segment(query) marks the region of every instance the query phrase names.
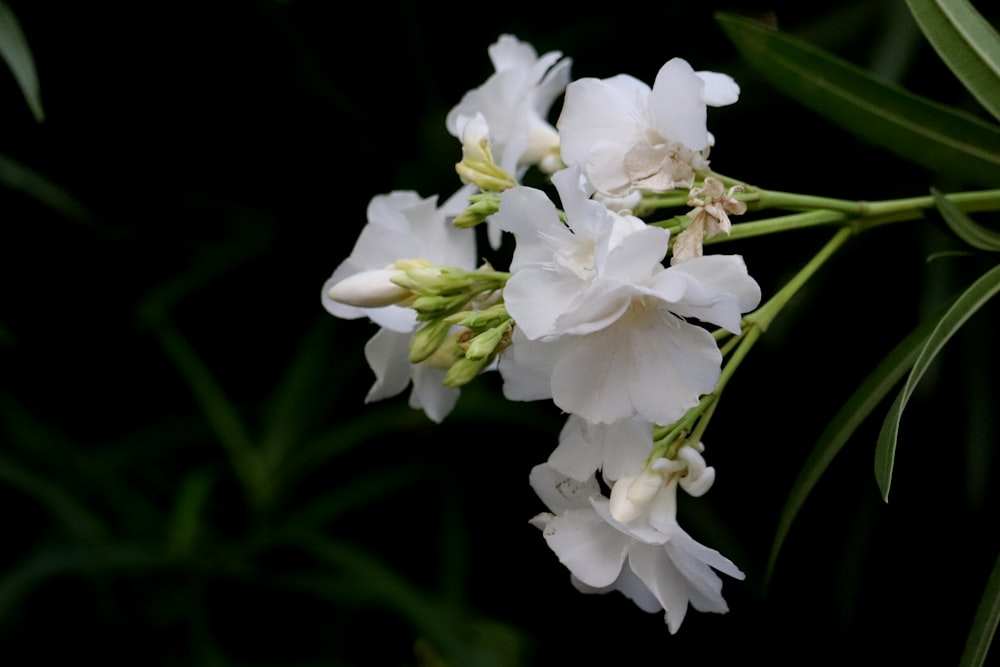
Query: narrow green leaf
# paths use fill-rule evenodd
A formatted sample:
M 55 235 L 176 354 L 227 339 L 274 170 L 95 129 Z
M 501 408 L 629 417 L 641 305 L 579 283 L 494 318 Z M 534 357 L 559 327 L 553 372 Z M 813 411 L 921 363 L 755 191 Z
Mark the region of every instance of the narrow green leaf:
M 969 91 L 996 119 L 1000 120 L 1000 35 L 967 0 L 907 0 L 908 7 L 921 30 L 940 57 Z
M 1000 291 L 1000 264 L 988 271 L 965 290 L 944 314 L 928 337 L 910 371 L 905 384 L 890 409 L 883 424 L 876 446 L 875 459 L 875 474 L 883 499 L 887 502 L 890 488 L 901 416 L 911 395 L 925 372 L 945 344 L 980 307 Z
M 519 641 L 512 644 L 507 640 L 502 646 L 494 646 L 485 642 L 490 638 L 469 630 L 480 621 L 467 610 L 451 608 L 398 574 L 393 569 L 359 547 L 318 537 L 312 534 L 289 535 L 291 544 L 302 548 L 326 566 L 350 574 L 353 580 L 362 581 L 373 599 L 394 612 L 411 625 L 416 632 L 430 642 L 446 658 L 447 664 L 474 667 L 499 667 L 505 664 L 522 664 L 520 659 L 505 658 L 497 652 L 502 648 L 504 653 L 512 649 L 519 649 Z M 327 574 L 312 574 L 307 572 L 290 576 L 280 576 L 274 579 L 274 583 L 338 601 L 342 596 L 343 587 L 340 581 L 333 579 Z
M 213 474 L 204 468 L 187 473 L 180 487 L 168 528 L 167 542 L 171 553 L 188 553 L 195 544 L 202 530 L 205 509 L 213 482 Z
M 821 434 L 793 484 L 779 520 L 765 575 L 765 582 L 770 581 L 780 550 L 795 519 L 809 495 L 835 457 L 857 429 L 912 366 L 919 354 L 927 338 L 938 322 L 938 318 L 931 318 L 920 325 L 899 342 L 869 374 L 838 411 Z
M 246 426 L 240 412 L 188 341 L 165 315 L 149 325 L 177 369 L 184 378 L 208 422 L 228 454 L 234 471 L 243 485 L 251 504 L 258 507 L 265 505 L 272 500 L 272 481 L 260 455 L 257 445 Z
M 976 223 L 955 204 L 933 187 L 931 191 L 937 208 L 952 231 L 964 241 L 977 249 L 994 252 L 1000 251 L 1000 234 Z
M 24 193 L 44 205 L 67 217 L 82 223 L 90 223 L 93 217 L 88 208 L 67 191 L 51 181 L 38 172 L 0 153 L 0 185 Z
M 38 80 L 32 54 L 19 22 L 6 3 L 0 0 L 0 55 L 12 72 L 37 122 L 45 120 L 41 100 Z
M 1000 127 L 959 110 L 911 93 L 835 56 L 773 28 L 729 13 L 719 12 L 715 18 L 744 59 L 778 90 L 865 141 L 884 148 L 905 159 L 935 172 L 944 172 L 990 188 L 1000 182 Z
M 968 637 L 960 660 L 959 667 L 979 667 L 984 664 L 991 642 L 1000 620 L 1000 557 L 998 557 L 983 593 L 982 597 L 975 613 Z
M 70 532 L 87 541 L 97 542 L 107 535 L 108 531 L 99 517 L 57 482 L 36 474 L 5 457 L 0 457 L 0 482 L 17 489 L 38 501 L 62 521 Z

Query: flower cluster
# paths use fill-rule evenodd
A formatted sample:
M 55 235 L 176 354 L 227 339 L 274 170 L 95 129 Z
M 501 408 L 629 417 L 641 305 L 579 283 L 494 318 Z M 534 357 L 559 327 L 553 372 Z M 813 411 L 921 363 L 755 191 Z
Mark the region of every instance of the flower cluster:
M 396 396 L 412 384 L 410 404 L 438 423 L 454 408 L 462 386 L 483 372 L 499 372 L 507 400 L 550 400 L 568 415 L 557 446 L 530 474 L 530 484 L 549 510 L 532 519 L 581 592 L 621 591 L 645 611 L 663 611 L 670 632 L 678 630 L 689 605 L 701 611 L 726 612 L 718 571 L 739 579 L 744 574 L 722 554 L 700 544 L 677 524 L 677 488 L 698 497 L 711 488 L 716 472 L 704 462 L 701 434 L 712 394 L 718 392 L 724 356 L 719 339 L 741 335 L 744 315 L 758 307 L 762 292 L 739 255 L 704 254 L 703 241 L 731 230 L 729 216 L 743 213 L 747 206 L 710 171 L 708 157 L 715 138 L 707 129 L 707 108 L 737 102 L 740 87 L 727 75 L 696 70 L 678 57 L 663 64 L 652 86 L 627 75 L 570 80 L 570 61 L 557 52 L 542 54 L 510 35 L 502 35 L 488 50 L 496 73 L 465 95 L 446 117 L 447 131 L 461 142 L 460 187 L 443 203 L 404 190 L 373 197 L 367 222 L 354 248 L 323 287 L 322 303 L 337 318 L 368 318 L 380 327 L 364 350 L 376 378 L 366 401 Z M 677 229 L 639 217 L 652 198 L 667 193 L 682 194 L 691 212 L 674 219 Z M 513 244 L 507 272 L 476 262 L 476 236 L 468 231 L 482 223 L 492 250 Z M 521 184 L 529 169 L 538 169 L 550 187 L 542 189 Z M 561 95 L 564 103 L 554 125 L 547 120 Z

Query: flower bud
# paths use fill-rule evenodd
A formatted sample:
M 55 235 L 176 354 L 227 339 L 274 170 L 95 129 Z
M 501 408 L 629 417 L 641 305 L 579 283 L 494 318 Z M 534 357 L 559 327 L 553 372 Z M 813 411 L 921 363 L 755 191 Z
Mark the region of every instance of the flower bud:
M 326 294 L 333 300 L 348 305 L 364 308 L 377 308 L 396 304 L 412 295 L 409 290 L 393 282 L 393 278 L 403 275 L 402 271 L 391 268 L 359 272 L 344 279 L 331 287 Z
M 478 359 L 471 359 L 467 357 L 461 357 L 455 361 L 446 373 L 443 384 L 448 387 L 461 387 L 474 379 L 488 364 L 490 360 L 489 357 Z
M 465 354 L 465 356 L 471 359 L 481 359 L 486 358 L 493 354 L 501 344 L 509 332 L 512 324 L 512 320 L 507 320 L 499 325 L 486 330 L 472 338 L 468 343 Z
M 504 303 L 496 303 L 482 310 L 466 311 L 462 311 L 448 318 L 448 321 L 459 326 L 475 329 L 480 329 L 491 328 L 511 319 L 507 311 Z
M 687 465 L 686 475 L 680 478 L 679 485 L 691 496 L 698 497 L 707 492 L 713 484 L 715 479 L 715 468 L 707 466 L 701 453 L 691 446 L 683 446 L 677 453 L 678 458 L 683 460 Z
M 416 364 L 425 360 L 435 353 L 447 337 L 451 328 L 450 324 L 443 320 L 437 320 L 429 323 L 416 332 L 410 346 L 410 362 Z
M 657 472 L 647 468 L 637 476 L 629 476 L 623 477 L 616 481 L 612 489 L 610 497 L 610 511 L 612 516 L 621 523 L 627 523 L 642 515 L 652 502 L 654 498 L 664 484 L 664 477 Z

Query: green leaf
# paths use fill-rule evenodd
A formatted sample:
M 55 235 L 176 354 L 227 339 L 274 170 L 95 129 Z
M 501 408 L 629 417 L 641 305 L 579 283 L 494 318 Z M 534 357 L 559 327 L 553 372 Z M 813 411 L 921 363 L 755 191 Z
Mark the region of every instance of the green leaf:
M 958 667 L 979 667 L 984 664 L 993 636 L 1000 621 L 1000 558 L 998 558 L 992 571 L 973 619 L 972 626 Z
M 187 474 L 180 486 L 168 527 L 167 542 L 170 553 L 186 554 L 190 552 L 200 535 L 205 512 L 214 480 L 212 473 L 205 469 L 198 469 Z
M 922 376 L 945 344 L 980 307 L 1000 291 L 1000 264 L 988 271 L 962 293 L 940 319 L 924 344 L 917 359 L 914 363 L 906 382 L 889 411 L 884 422 L 876 445 L 875 460 L 875 475 L 884 500 L 888 501 L 901 416 L 909 399 Z
M 869 374 L 831 420 L 821 434 L 793 484 L 779 520 L 765 575 L 765 582 L 770 581 L 780 550 L 793 522 L 813 489 L 834 458 L 848 441 L 856 430 L 912 366 L 919 354 L 927 338 L 937 324 L 938 318 L 932 318 L 920 325 L 899 342 Z
M 953 108 L 911 93 L 818 48 L 763 24 L 721 11 L 715 15 L 717 21 L 745 60 L 778 90 L 865 141 L 884 148 L 905 159 L 937 173 L 944 171 L 973 183 L 991 187 L 1000 182 L 1000 127 Z
M 0 185 L 22 192 L 48 207 L 74 220 L 84 223 L 91 222 L 93 216 L 87 207 L 66 190 L 51 181 L 36 171 L 27 167 L 5 155 L 0 154 Z
M 0 54 L 12 72 L 37 122 L 45 120 L 40 96 L 39 85 L 32 54 L 17 18 L 4 1 L 0 0 Z
M 955 204 L 933 187 L 931 190 L 936 206 L 946 223 L 958 237 L 977 249 L 994 252 L 1000 251 L 1000 234 L 977 224 Z
M 967 0 L 907 0 L 908 7 L 921 30 L 941 58 L 968 90 L 996 119 L 1000 120 L 1000 35 Z

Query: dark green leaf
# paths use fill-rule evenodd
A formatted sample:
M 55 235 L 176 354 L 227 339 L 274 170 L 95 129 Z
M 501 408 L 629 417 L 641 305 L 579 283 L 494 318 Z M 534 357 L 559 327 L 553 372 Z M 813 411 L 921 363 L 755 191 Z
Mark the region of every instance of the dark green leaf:
M 910 11 L 923 33 L 942 59 L 968 90 L 995 118 L 1000 119 L 1000 35 L 967 0 L 906 0 Z
M 1000 558 L 998 558 L 992 571 L 973 619 L 972 626 L 958 667 L 979 667 L 984 664 L 993 636 L 1000 621 Z
M 886 417 L 876 445 L 875 460 L 875 475 L 884 500 L 888 501 L 901 416 L 912 393 L 927 369 L 945 344 L 980 307 L 1000 291 L 1000 264 L 988 271 L 963 292 L 940 319 L 928 337 L 911 369 L 904 386 L 895 400 Z
M 716 14 L 716 19 L 745 60 L 780 91 L 858 137 L 933 171 L 943 171 L 976 184 L 994 186 L 1000 182 L 1000 127 L 953 108 L 914 94 L 878 78 L 861 68 L 782 32 L 754 21 L 723 12 Z
M 37 201 L 67 217 L 83 223 L 90 222 L 92 217 L 90 211 L 70 193 L 35 171 L 4 155 L 0 154 L 0 183 L 5 187 L 23 192 Z
M 0 0 L 0 54 L 12 72 L 35 118 L 39 123 L 45 119 L 41 101 L 37 76 L 32 54 L 17 18 L 4 1 Z

